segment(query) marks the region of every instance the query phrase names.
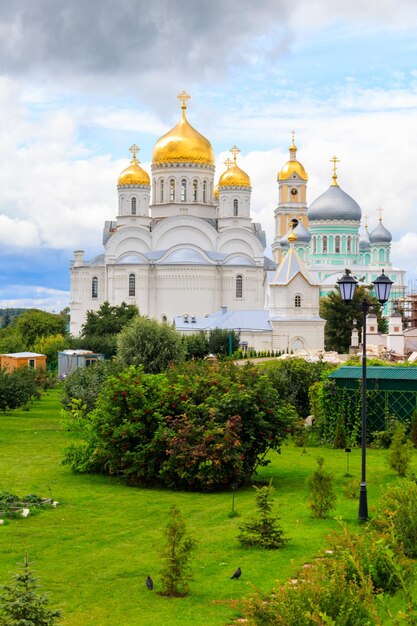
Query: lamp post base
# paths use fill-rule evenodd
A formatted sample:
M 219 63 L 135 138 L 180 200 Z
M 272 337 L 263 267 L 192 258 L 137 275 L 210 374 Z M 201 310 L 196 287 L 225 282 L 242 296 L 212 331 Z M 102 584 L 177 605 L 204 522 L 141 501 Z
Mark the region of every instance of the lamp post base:
M 358 517 L 360 521 L 367 521 L 368 519 L 368 511 L 367 496 L 367 492 L 366 483 L 361 483 L 360 488 L 359 509 L 359 513 Z

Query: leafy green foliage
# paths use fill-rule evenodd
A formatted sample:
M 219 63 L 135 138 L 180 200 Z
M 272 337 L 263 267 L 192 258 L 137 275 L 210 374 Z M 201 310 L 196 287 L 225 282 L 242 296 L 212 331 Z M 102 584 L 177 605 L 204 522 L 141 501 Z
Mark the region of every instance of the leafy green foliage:
M 93 350 L 98 353 L 104 354 L 108 357 L 116 355 L 117 345 L 117 336 L 126 325 L 135 317 L 140 313 L 135 304 L 128 305 L 124 302 L 120 305 L 111 306 L 108 302 L 104 302 L 100 307 L 98 311 L 87 311 L 86 320 L 82 328 L 81 335 L 81 340 L 77 340 L 77 347 Z
M 336 494 L 334 488 L 334 478 L 332 474 L 324 470 L 323 467 L 324 459 L 320 456 L 317 460 L 318 465 L 318 469 L 312 474 L 308 480 L 309 490 L 310 488 L 309 506 L 312 511 L 313 518 L 323 518 L 327 517 L 330 511 L 335 508 L 336 498 Z
M 342 525 L 342 533 L 332 533 L 330 540 L 330 547 L 333 553 L 332 559 L 342 560 L 347 580 L 358 580 L 371 579 L 374 594 L 383 592 L 394 593 L 403 586 L 404 580 L 410 576 L 412 571 L 412 561 L 404 555 L 402 548 L 399 544 L 393 546 L 389 533 L 381 534 L 372 529 L 367 532 L 354 533 L 349 531 L 346 526 Z
M 299 578 L 294 578 L 285 584 L 275 587 L 270 595 L 254 594 L 249 599 L 244 601 L 245 615 L 253 626 L 315 626 L 319 625 L 338 626 L 356 626 L 360 625 L 376 626 L 375 613 L 373 608 L 372 585 L 369 579 L 347 579 L 343 561 L 328 559 L 323 559 L 300 572 Z
M 417 409 L 413 412 L 411 422 L 410 436 L 410 440 L 411 440 L 414 447 L 415 448 L 417 448 Z
M 31 309 L 18 317 L 12 322 L 11 327 L 21 336 L 28 347 L 32 347 L 39 338 L 51 335 L 58 335 L 66 336 L 67 334 L 65 319 L 61 315 L 47 312 L 35 309 Z
M 46 595 L 37 593 L 37 580 L 29 567 L 34 563 L 30 563 L 26 554 L 24 558 L 23 564 L 19 564 L 21 572 L 13 575 L 13 585 L 3 586 L 0 598 L 0 626 L 52 626 L 57 623 L 60 616 L 60 612 L 49 608 L 49 600 Z
M 117 371 L 117 365 L 110 361 L 98 361 L 91 367 L 82 367 L 77 370 L 65 378 L 62 383 L 62 403 L 65 409 L 68 409 L 74 399 L 79 400 L 84 408 L 86 415 L 94 408 L 99 394 L 106 379 Z
M 208 344 L 209 352 L 217 356 L 222 356 L 224 357 L 229 356 L 239 349 L 239 336 L 237 332 L 233 330 L 226 330 L 215 328 L 209 334 Z
M 189 592 L 189 583 L 193 578 L 189 562 L 190 561 L 191 553 L 196 544 L 195 540 L 188 536 L 185 523 L 178 508 L 174 504 L 169 511 L 169 521 L 165 531 L 166 543 L 161 553 L 163 561 L 163 565 L 160 573 L 162 581 L 162 590 L 161 595 L 176 597 L 181 597 L 186 596 Z
M 411 441 L 406 438 L 405 427 L 402 423 L 397 423 L 393 435 L 391 444 L 389 450 L 388 462 L 390 467 L 396 471 L 401 477 L 405 477 L 411 459 L 413 446 Z
M 417 485 L 414 481 L 403 479 L 400 483 L 389 487 L 383 495 L 380 501 L 377 514 L 373 520 L 373 524 L 379 529 L 388 534 L 394 539 L 396 543 L 401 544 L 406 555 L 413 558 L 417 558 Z
M 201 359 L 209 354 L 209 343 L 207 338 L 204 332 L 200 332 L 187 335 L 183 335 L 182 340 L 184 344 L 185 350 L 185 357 L 187 360 L 195 358 L 196 359 Z
M 26 405 L 31 399 L 40 397 L 40 390 L 44 381 L 42 370 L 36 370 L 28 368 L 18 368 L 9 372 L 0 368 L 0 411 L 4 411 Z
M 166 323 L 161 323 L 142 316 L 137 316 L 127 325 L 119 335 L 117 341 L 117 354 L 120 362 L 123 366 L 136 365 L 142 365 L 145 371 L 154 374 L 164 371 L 169 365 L 183 361 L 185 353 L 181 335 Z
M 341 449 L 345 449 L 347 444 L 346 432 L 344 422 L 343 415 L 339 414 L 338 418 L 337 418 L 333 444 L 335 448 Z
M 153 484 L 158 481 L 170 487 L 203 490 L 212 490 L 229 486 L 232 482 L 243 483 L 249 479 L 258 465 L 267 465 L 265 457 L 270 449 L 279 449 L 296 416 L 293 408 L 282 401 L 266 376 L 254 366 L 237 367 L 232 364 L 215 364 L 194 361 L 168 370 L 165 374 L 153 375 L 145 373 L 142 368 L 131 367 L 106 380 L 95 411 L 91 414 L 91 426 L 83 451 L 88 457 L 72 448 L 65 460 L 77 471 L 88 469 L 122 476 L 132 484 Z
M 51 370 L 56 371 L 58 362 L 58 352 L 64 350 L 69 347 L 69 338 L 65 337 L 61 334 L 57 334 L 55 335 L 50 335 L 41 337 L 36 340 L 32 346 L 34 351 L 46 355 L 48 368 Z
M 379 332 L 384 333 L 388 332 L 388 325 L 381 306 L 366 286 L 358 285 L 355 290 L 353 301 L 349 303 L 342 300 L 339 287 L 338 286 L 320 301 L 320 317 L 326 320 L 325 331 L 325 346 L 326 350 L 333 350 L 339 353 L 348 353 L 351 341 L 351 337 L 353 326 L 353 320 L 357 319 L 357 326 L 360 334 L 362 329 L 362 303 L 364 299 L 372 307 L 377 316 L 378 328 Z
M 322 380 L 323 376 L 332 371 L 335 366 L 322 361 L 314 363 L 310 363 L 300 358 L 291 358 L 272 364 L 266 364 L 263 368 L 263 370 L 278 392 L 281 398 L 293 405 L 296 409 L 300 417 L 305 418 L 309 416 L 311 411 L 309 395 L 309 388 L 316 383 Z
M 275 490 L 270 481 L 269 485 L 259 488 L 255 486 L 256 494 L 256 504 L 258 511 L 258 517 L 244 523 L 240 527 L 240 532 L 238 536 L 239 542 L 245 547 L 251 547 L 256 546 L 267 549 L 276 549 L 284 547 L 289 540 L 283 536 L 284 532 L 279 523 L 279 518 L 272 515 L 273 493 Z

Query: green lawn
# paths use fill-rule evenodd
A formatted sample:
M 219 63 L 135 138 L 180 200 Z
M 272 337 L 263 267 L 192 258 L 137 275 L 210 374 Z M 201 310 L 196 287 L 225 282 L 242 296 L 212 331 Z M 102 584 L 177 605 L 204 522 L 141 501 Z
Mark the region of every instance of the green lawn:
M 73 474 L 61 462 L 63 448 L 71 441 L 71 436 L 60 427 L 59 393 L 54 389 L 34 403 L 29 411 L 16 411 L 0 416 L 0 488 L 23 495 L 29 493 L 53 497 L 60 502 L 60 506 L 26 519 L 12 520 L 0 527 L 0 582 L 7 582 L 26 550 L 33 561 L 44 591 L 48 591 L 52 606 L 63 610 L 62 624 L 74 626 L 168 626 L 175 625 L 210 626 L 231 624 L 239 611 L 228 601 L 239 599 L 256 588 L 268 593 L 276 580 L 285 581 L 296 567 L 318 555 L 326 546 L 326 535 L 339 524 L 335 519 L 319 521 L 311 519 L 306 504 L 306 479 L 316 467 L 316 457 L 325 456 L 325 466 L 336 475 L 339 497 L 335 516 L 341 517 L 353 527 L 357 525 L 357 501 L 343 497 L 344 474 L 346 470 L 346 454 L 342 451 L 309 448 L 306 454 L 290 445 L 284 447 L 281 455 L 273 454 L 271 465 L 260 473 L 260 479 L 273 478 L 276 489 L 276 504 L 284 529 L 292 541 L 281 551 L 242 550 L 236 539 L 239 523 L 254 509 L 254 492 L 250 488 L 236 492 L 235 507 L 241 517 L 229 518 L 232 498 L 231 493 L 199 494 L 127 487 L 114 478 Z M 165 598 L 146 589 L 145 578 L 150 573 L 158 591 L 160 562 L 158 553 L 169 506 L 177 504 L 198 542 L 193 562 L 194 576 L 190 596 L 182 599 Z M 386 485 L 399 479 L 387 468 L 385 451 L 370 451 L 368 455 L 369 505 L 374 505 Z M 349 471 L 360 481 L 360 450 L 352 450 Z M 229 579 L 238 565 L 243 569 L 242 578 L 237 581 Z M 402 599 L 394 599 L 392 605 L 398 610 Z M 417 456 L 412 470 L 417 471 Z

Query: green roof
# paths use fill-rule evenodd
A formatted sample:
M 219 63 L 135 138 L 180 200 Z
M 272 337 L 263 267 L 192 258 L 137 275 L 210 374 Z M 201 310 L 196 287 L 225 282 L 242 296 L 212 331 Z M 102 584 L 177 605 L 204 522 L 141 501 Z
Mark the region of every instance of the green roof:
M 402 380 L 412 380 L 417 382 L 417 367 L 387 366 L 367 366 L 367 379 L 379 379 Z M 362 376 L 362 370 L 361 366 L 343 366 L 328 375 L 329 378 L 347 379 L 360 379 Z

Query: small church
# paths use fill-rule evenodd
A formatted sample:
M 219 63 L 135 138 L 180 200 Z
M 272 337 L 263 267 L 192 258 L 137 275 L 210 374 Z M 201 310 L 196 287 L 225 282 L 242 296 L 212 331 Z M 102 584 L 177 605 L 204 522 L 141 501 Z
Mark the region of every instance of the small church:
M 79 336 L 88 310 L 96 311 L 106 301 L 113 305 L 136 304 L 141 314 L 172 324 L 183 333 L 207 331 L 213 328 L 233 329 L 239 331 L 242 345 L 257 350 L 278 350 L 285 351 L 322 349 L 324 345 L 324 321 L 319 316 L 319 297 L 331 290 L 346 266 L 372 280 L 379 274 L 381 266 L 391 270 L 389 255 L 391 236 L 381 223 L 369 234 L 366 223 L 361 240 L 359 234 L 361 208 L 338 186 L 335 156 L 332 186 L 307 208 L 307 172 L 297 159 L 294 135 L 290 148 L 290 158 L 277 174 L 279 203 L 275 211 L 275 235 L 272 245 L 273 260 L 265 256 L 266 236 L 260 224 L 253 221 L 251 215 L 251 178 L 239 166 L 239 150 L 235 145 L 216 184 L 214 151 L 209 140 L 191 125 L 187 117 L 188 94 L 183 91 L 178 97 L 181 103 L 181 115 L 177 125 L 156 141 L 153 150 L 150 176 L 140 165 L 137 144 L 131 146 L 132 159 L 129 165 L 120 175 L 117 183 L 118 205 L 116 219 L 105 222 L 103 233 L 103 253 L 91 259 L 86 259 L 82 250 L 75 251 L 71 267 L 71 335 Z M 405 293 L 405 272 L 395 269 L 392 297 L 396 299 Z

